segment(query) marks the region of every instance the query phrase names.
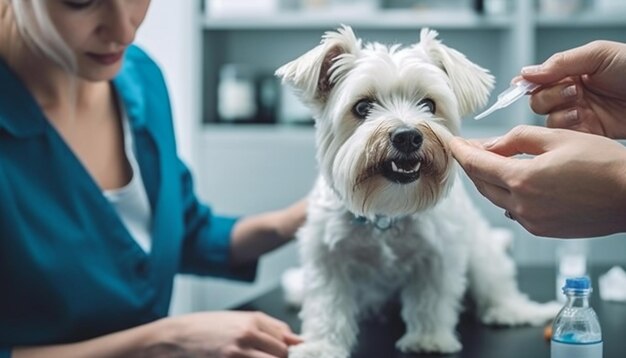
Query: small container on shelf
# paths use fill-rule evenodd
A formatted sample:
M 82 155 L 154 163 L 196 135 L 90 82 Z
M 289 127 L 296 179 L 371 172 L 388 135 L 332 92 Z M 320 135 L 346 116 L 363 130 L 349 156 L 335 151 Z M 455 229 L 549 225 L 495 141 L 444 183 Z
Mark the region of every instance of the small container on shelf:
M 237 64 L 226 64 L 220 70 L 217 94 L 217 106 L 219 121 L 227 123 L 246 122 L 250 122 L 254 121 L 257 111 L 256 89 L 253 72 L 248 66 Z
M 380 6 L 378 0 L 330 0 L 329 4 L 330 6 L 330 10 L 335 12 L 355 14 L 362 13 L 372 12 L 378 10 Z
M 266 14 L 273 14 L 279 11 L 281 6 L 281 0 L 205 0 L 205 7 L 208 17 L 228 17 L 245 15 L 243 16 Z
M 509 0 L 484 0 L 484 13 L 488 15 L 503 15 L 508 14 L 512 11 L 510 10 L 511 4 Z
M 256 85 L 257 89 L 256 93 L 257 111 L 255 118 L 255 123 L 268 124 L 276 123 L 278 114 L 277 112 L 278 104 L 280 100 L 280 87 L 278 79 L 274 76 L 272 72 L 261 72 L 256 78 Z
M 626 16 L 626 1 L 622 0 L 594 0 L 593 3 L 594 9 L 600 13 L 605 13 L 616 12 Z
M 554 15 L 566 15 L 580 12 L 584 10 L 585 4 L 585 0 L 539 0 L 539 12 L 543 14 Z

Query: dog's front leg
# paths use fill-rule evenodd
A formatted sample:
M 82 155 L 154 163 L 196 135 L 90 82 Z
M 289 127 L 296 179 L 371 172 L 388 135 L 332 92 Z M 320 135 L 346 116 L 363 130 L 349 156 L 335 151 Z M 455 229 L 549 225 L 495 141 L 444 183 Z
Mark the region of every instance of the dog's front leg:
M 396 344 L 397 348 L 404 352 L 417 352 L 453 353 L 460 351 L 462 346 L 455 333 L 460 309 L 460 304 L 466 285 L 462 272 L 456 272 L 456 268 L 439 265 L 430 265 L 420 270 L 422 274 L 416 274 L 401 291 L 402 311 L 402 317 L 406 324 L 407 332 Z
M 325 284 L 308 288 L 300 315 L 303 322 L 302 331 L 304 343 L 290 348 L 289 358 L 348 358 L 351 350 L 355 343 L 358 330 L 357 319 L 357 305 L 349 284 L 334 277 L 325 279 Z

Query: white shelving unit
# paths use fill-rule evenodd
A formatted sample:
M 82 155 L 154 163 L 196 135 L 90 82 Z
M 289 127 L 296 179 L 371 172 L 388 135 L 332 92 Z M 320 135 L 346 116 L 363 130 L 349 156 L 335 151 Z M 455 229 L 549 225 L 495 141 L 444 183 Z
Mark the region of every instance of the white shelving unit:
M 360 37 L 367 41 L 414 43 L 420 28 L 429 27 L 438 30 L 441 38 L 445 43 L 462 51 L 471 59 L 489 70 L 496 76 L 497 82 L 494 94 L 504 89 L 522 66 L 543 61 L 549 54 L 599 38 L 626 41 L 626 13 L 601 13 L 589 10 L 579 14 L 561 15 L 551 15 L 537 14 L 535 0 L 510 0 L 510 13 L 503 15 L 480 15 L 470 9 L 450 10 L 384 10 L 345 14 L 333 12 L 313 11 L 307 12 L 287 11 L 273 15 L 222 16 L 213 18 L 210 14 L 203 14 L 201 21 L 205 59 L 203 63 L 205 104 L 202 112 L 205 123 L 216 122 L 217 115 L 215 111 L 217 74 L 222 64 L 229 63 L 243 63 L 270 73 L 279 66 L 303 53 L 318 43 L 322 34 L 343 24 L 351 25 Z M 536 119 L 523 103 L 499 113 L 484 122 L 475 123 L 468 121 L 467 126 L 500 126 L 507 129 L 518 123 L 535 123 Z
M 325 31 L 336 29 L 341 24 L 349 25 L 366 41 L 411 44 L 417 42 L 422 26 L 436 29 L 444 43 L 463 52 L 468 58 L 491 71 L 496 77 L 497 82 L 492 97 L 504 89 L 523 66 L 541 62 L 555 52 L 578 46 L 595 39 L 606 39 L 626 42 L 626 14 L 589 12 L 562 16 L 537 14 L 534 0 L 510 0 L 511 13 L 499 16 L 482 16 L 468 11 L 434 12 L 402 11 L 394 10 L 344 15 L 329 13 L 283 13 L 272 16 L 218 17 L 201 14 L 198 24 L 201 35 L 201 59 L 202 86 L 199 106 L 204 125 L 197 134 L 198 168 L 199 193 L 219 212 L 225 208 L 232 213 L 246 214 L 280 207 L 306 194 L 315 174 L 313 127 L 291 126 L 279 123 L 271 125 L 225 125 L 216 123 L 218 73 L 221 66 L 228 63 L 242 63 L 269 73 L 317 45 Z M 276 284 L 283 268 L 297 264 L 297 254 L 293 247 L 288 247 L 264 261 L 260 279 L 254 286 L 230 284 L 219 281 L 201 284 L 194 309 L 218 308 L 242 302 Z M 538 123 L 542 120 L 532 115 L 527 104 L 520 102 L 481 121 L 465 120 L 464 134 L 473 137 L 486 137 L 501 134 L 520 123 Z M 556 241 L 521 238 L 517 240 L 514 255 L 519 262 L 526 264 L 553 262 Z M 597 262 L 623 261 L 624 238 L 597 241 L 592 254 Z M 512 227 L 518 237 L 528 235 L 520 227 L 504 218 L 501 211 L 476 194 L 477 199 L 494 224 Z M 217 297 L 203 294 L 210 291 L 223 293 Z
M 357 28 L 378 29 L 382 30 L 397 29 L 405 29 L 412 30 L 423 26 L 451 29 L 485 28 L 494 29 L 510 28 L 511 24 L 511 16 L 481 16 L 470 10 L 452 11 L 423 11 L 419 12 L 406 10 L 382 10 L 378 12 L 343 14 L 328 12 L 308 12 L 294 11 L 277 14 L 273 16 L 243 16 L 239 17 L 227 16 L 214 17 L 206 16 L 203 21 L 205 30 L 241 30 L 245 29 L 262 30 L 278 29 L 289 30 L 310 29 L 323 31 L 336 28 L 338 24 L 344 23 Z
M 531 46 L 516 46 L 512 44 L 522 42 L 530 43 L 528 31 L 524 31 L 517 16 L 528 12 L 523 8 L 529 6 L 527 1 L 521 1 L 518 9 L 513 14 L 497 16 L 482 16 L 468 9 L 450 11 L 434 10 L 430 11 L 392 10 L 346 14 L 319 12 L 287 12 L 270 16 L 212 17 L 208 14 L 203 15 L 201 23 L 203 38 L 203 95 L 205 99 L 202 110 L 204 123 L 217 123 L 217 86 L 219 69 L 226 63 L 242 63 L 269 74 L 281 65 L 303 53 L 318 44 L 324 32 L 335 29 L 342 24 L 350 25 L 365 41 L 412 44 L 418 40 L 419 31 L 423 26 L 439 30 L 441 39 L 447 44 L 462 51 L 472 60 L 491 70 L 498 79 L 497 90 L 504 89 L 510 79 L 522 65 L 530 63 L 534 53 L 529 50 Z M 496 119 L 496 123 L 502 123 L 502 119 Z

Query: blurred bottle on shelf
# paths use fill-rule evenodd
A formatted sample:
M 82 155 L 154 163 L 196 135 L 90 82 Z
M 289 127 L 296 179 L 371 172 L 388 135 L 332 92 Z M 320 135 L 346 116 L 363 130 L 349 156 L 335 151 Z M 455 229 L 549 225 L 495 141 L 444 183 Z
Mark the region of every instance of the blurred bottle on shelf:
M 228 123 L 245 122 L 250 122 L 254 121 L 257 111 L 257 103 L 256 90 L 253 73 L 248 66 L 239 64 L 226 64 L 220 69 L 217 96 L 217 104 L 219 121 Z
M 330 10 L 336 12 L 348 13 L 355 14 L 366 12 L 371 12 L 375 11 L 379 9 L 379 0 L 330 0 Z
M 329 0 L 300 0 L 300 8 L 303 10 L 322 10 L 327 8 L 328 6 Z
M 502 15 L 510 13 L 510 8 L 511 4 L 509 0 L 484 0 L 484 10 L 485 14 L 492 15 Z
M 509 13 L 509 0 L 472 0 L 473 6 L 474 11 L 479 14 L 494 15 L 501 15 Z
M 352 14 L 367 11 L 374 11 L 380 8 L 380 0 L 300 0 L 301 4 L 300 8 L 304 10 L 322 10 L 343 13 L 350 13 Z M 282 0 L 287 1 L 289 0 Z
M 279 101 L 279 82 L 272 72 L 264 72 L 257 76 L 256 81 L 257 90 L 256 92 L 257 112 L 255 118 L 255 122 L 265 124 L 275 123 L 277 119 L 277 109 Z
M 273 14 L 280 10 L 281 4 L 281 0 L 205 0 L 205 8 L 208 16 L 213 17 L 248 15 Z
M 617 13 L 626 16 L 626 1 L 622 0 L 593 0 L 593 8 L 599 12 L 606 13 L 612 12 L 613 13 Z
M 580 12 L 584 10 L 585 6 L 585 0 L 539 0 L 538 7 L 539 13 L 553 15 L 566 15 Z

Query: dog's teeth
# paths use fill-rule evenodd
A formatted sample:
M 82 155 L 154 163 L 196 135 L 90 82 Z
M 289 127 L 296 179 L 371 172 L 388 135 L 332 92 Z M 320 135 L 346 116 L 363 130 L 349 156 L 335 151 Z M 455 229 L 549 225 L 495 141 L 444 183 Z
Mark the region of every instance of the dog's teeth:
M 411 174 L 418 172 L 421 166 L 421 162 L 417 162 L 415 166 L 411 170 L 407 170 L 402 168 L 399 168 L 397 164 L 393 161 L 391 162 L 392 170 L 392 171 L 400 173 Z
M 403 169 L 404 168 L 399 168 L 395 162 L 393 161 L 391 162 L 392 170 L 392 171 L 400 173 L 411 174 L 415 173 L 419 170 L 421 166 L 421 162 L 417 162 L 413 169 L 409 170 Z

